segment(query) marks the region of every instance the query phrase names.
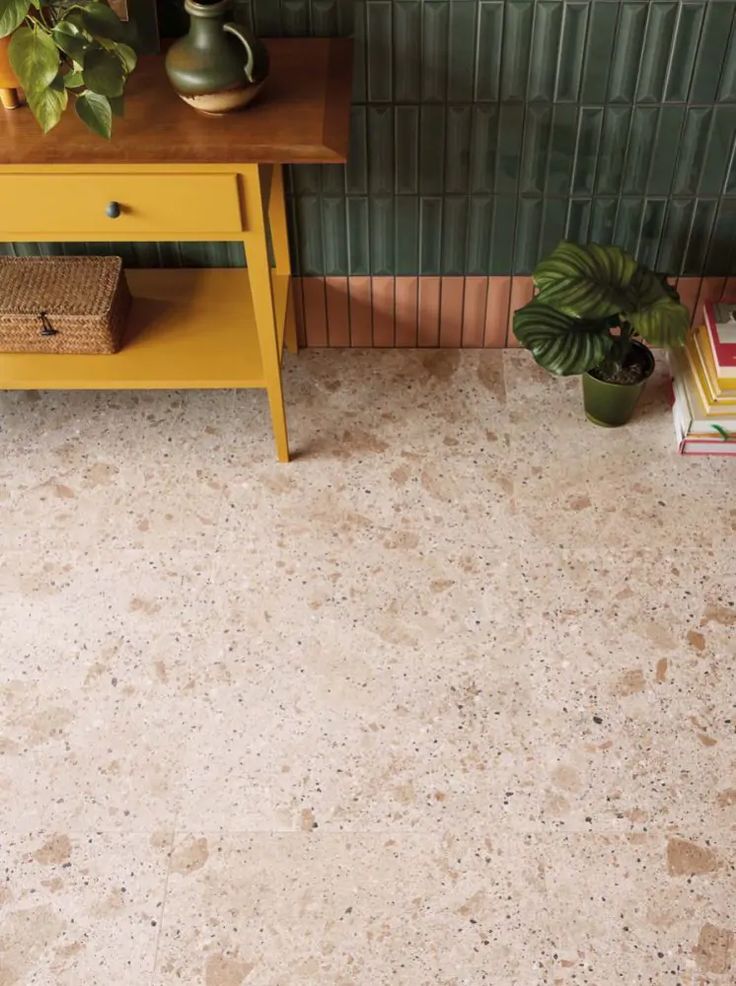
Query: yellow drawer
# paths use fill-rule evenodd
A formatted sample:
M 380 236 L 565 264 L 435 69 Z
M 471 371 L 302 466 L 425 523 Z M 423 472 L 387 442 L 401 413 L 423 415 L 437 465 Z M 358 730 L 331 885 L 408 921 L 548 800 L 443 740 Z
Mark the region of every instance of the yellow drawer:
M 134 240 L 136 234 L 170 234 L 203 233 L 210 238 L 217 233 L 234 233 L 243 229 L 236 175 L 229 174 L 131 175 L 110 173 L 86 175 L 78 174 L 52 175 L 0 174 L 0 237 L 5 232 L 27 236 L 93 233 L 118 238 L 123 234 Z

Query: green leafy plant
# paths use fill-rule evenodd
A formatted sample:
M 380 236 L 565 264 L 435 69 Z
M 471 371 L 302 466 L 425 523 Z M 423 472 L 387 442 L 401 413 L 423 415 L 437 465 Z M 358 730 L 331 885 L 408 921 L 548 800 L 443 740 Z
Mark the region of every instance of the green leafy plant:
M 124 84 L 136 65 L 135 32 L 133 26 L 123 22 L 107 4 L 97 0 L 0 0 L 0 38 L 10 36 L 9 53 L 10 63 L 24 91 L 28 105 L 45 134 L 58 124 L 71 98 L 78 116 L 92 131 L 106 138 L 111 136 L 113 115 L 122 115 Z
M 630 378 L 633 342 L 638 339 L 657 347 L 673 347 L 683 345 L 689 324 L 689 315 L 676 292 L 664 279 L 641 264 L 619 247 L 590 244 L 583 246 L 564 240 L 534 271 L 533 278 L 537 291 L 535 298 L 514 314 L 514 333 L 519 341 L 542 367 L 558 375 L 581 374 L 590 371 L 600 379 L 615 382 L 637 382 Z

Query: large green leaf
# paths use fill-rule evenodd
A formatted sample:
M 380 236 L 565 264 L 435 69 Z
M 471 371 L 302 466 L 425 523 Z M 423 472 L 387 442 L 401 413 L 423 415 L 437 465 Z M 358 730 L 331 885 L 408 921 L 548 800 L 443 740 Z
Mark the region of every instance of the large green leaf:
M 687 309 L 663 290 L 662 296 L 641 311 L 629 313 L 627 317 L 637 334 L 651 345 L 659 347 L 674 348 L 684 345 L 690 322 L 690 316 Z
M 94 36 L 124 43 L 130 41 L 131 29 L 124 23 L 119 18 L 107 4 L 99 2 L 93 2 L 86 5 L 82 12 L 82 20 L 87 31 Z
M 608 317 L 631 307 L 630 286 L 638 267 L 636 260 L 618 247 L 590 244 L 584 247 L 564 240 L 534 271 L 534 280 L 537 287 L 539 301 L 573 317 L 591 319 Z
M 75 24 L 69 21 L 62 21 L 53 28 L 52 35 L 54 40 L 60 49 L 69 56 L 77 63 L 82 64 L 85 52 L 90 44 L 89 40 L 78 28 Z
M 528 349 L 539 364 L 550 372 L 560 375 L 580 374 L 602 364 L 613 346 L 613 341 L 605 321 L 585 321 L 573 318 L 535 299 L 514 314 L 514 333 L 521 344 Z
M 0 0 L 0 38 L 6 37 L 18 28 L 28 13 L 30 6 L 30 0 Z
M 89 91 L 85 91 L 76 99 L 75 110 L 80 119 L 94 132 L 108 139 L 110 138 L 112 129 L 112 113 L 109 100 L 105 96 Z
M 113 54 L 99 47 L 90 47 L 85 54 L 83 65 L 83 76 L 85 85 L 94 92 L 105 96 L 112 97 L 120 96 L 124 90 L 125 74 L 121 61 Z
M 48 88 L 58 74 L 60 62 L 59 53 L 54 41 L 45 33 L 21 26 L 13 35 L 9 47 L 9 54 L 11 65 L 28 97 L 35 93 L 41 93 Z
M 68 95 L 62 81 L 60 85 L 55 79 L 53 84 L 44 90 L 26 93 L 28 105 L 44 133 L 47 133 L 58 124 L 67 105 Z
M 123 64 L 125 72 L 129 74 L 135 69 L 137 62 L 137 52 L 129 45 L 115 43 L 113 50 Z

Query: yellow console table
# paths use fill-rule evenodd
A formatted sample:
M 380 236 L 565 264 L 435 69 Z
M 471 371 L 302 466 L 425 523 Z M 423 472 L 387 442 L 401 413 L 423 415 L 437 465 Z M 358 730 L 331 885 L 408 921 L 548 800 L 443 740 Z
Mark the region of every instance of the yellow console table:
M 244 112 L 219 117 L 202 117 L 177 98 L 166 81 L 161 57 L 143 57 L 127 88 L 125 118 L 115 122 L 112 142 L 90 135 L 71 112 L 52 133 L 44 137 L 26 109 L 0 115 L 0 239 L 7 241 L 238 241 L 244 245 L 246 269 L 127 270 L 134 305 L 123 350 L 114 355 L 0 354 L 0 389 L 263 388 L 267 391 L 278 458 L 288 462 L 289 451 L 281 376 L 282 351 L 297 349 L 282 169 L 283 164 L 344 162 L 347 156 L 352 73 L 350 42 L 344 39 L 281 39 L 270 41 L 271 75 L 259 101 Z

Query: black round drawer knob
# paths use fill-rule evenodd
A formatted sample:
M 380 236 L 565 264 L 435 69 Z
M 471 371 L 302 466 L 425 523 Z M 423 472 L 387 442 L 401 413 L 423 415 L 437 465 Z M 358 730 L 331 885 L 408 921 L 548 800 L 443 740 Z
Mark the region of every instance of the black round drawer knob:
M 107 206 L 105 211 L 107 216 L 112 219 L 118 218 L 121 213 L 121 208 L 119 203 L 115 201 L 111 201 Z

